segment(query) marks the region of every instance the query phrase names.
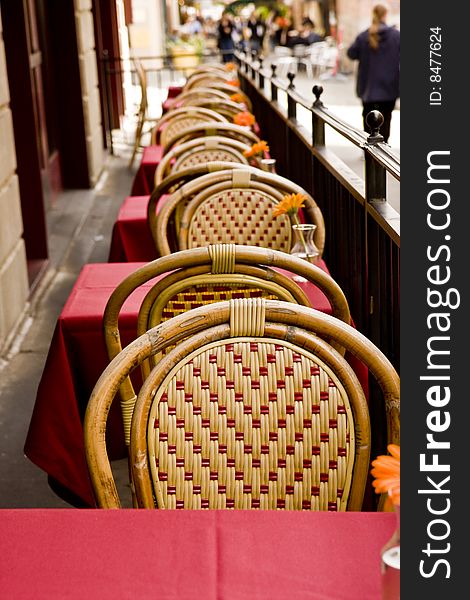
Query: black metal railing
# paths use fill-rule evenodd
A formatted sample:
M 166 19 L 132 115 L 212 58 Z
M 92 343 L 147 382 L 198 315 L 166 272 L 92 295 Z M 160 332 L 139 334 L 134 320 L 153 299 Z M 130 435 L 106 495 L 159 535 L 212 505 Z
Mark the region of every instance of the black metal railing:
M 321 102 L 322 86 L 313 86 L 313 99 L 309 101 L 296 91 L 294 74 L 289 73 L 287 83 L 276 77 L 276 66 L 264 67 L 263 60 L 252 54 L 236 52 L 241 87 L 249 96 L 253 104 L 253 110 L 264 138 L 268 140 L 272 156 L 276 157 L 276 171 L 300 185 L 313 196 L 323 213 L 326 227 L 326 243 L 324 257 L 332 275 L 345 292 L 356 327 L 380 348 L 399 371 L 400 330 L 399 275 L 400 251 L 400 215 L 387 200 L 387 173 L 396 180 L 400 181 L 400 159 L 384 141 L 379 131 L 384 117 L 375 111 L 368 115 L 368 124 L 371 129 L 370 135 L 353 127 L 330 112 Z M 327 125 L 364 152 L 364 175 L 360 178 L 326 143 L 325 129 Z M 371 381 L 370 409 L 375 431 L 381 430 L 384 441 L 386 420 L 382 403 L 374 402 L 378 392 Z M 312 130 L 308 131 L 296 118 L 300 107 L 310 112 Z M 281 93 L 287 94 L 287 107 L 280 104 L 279 97 Z M 377 448 L 383 447 L 383 441 L 379 441 Z

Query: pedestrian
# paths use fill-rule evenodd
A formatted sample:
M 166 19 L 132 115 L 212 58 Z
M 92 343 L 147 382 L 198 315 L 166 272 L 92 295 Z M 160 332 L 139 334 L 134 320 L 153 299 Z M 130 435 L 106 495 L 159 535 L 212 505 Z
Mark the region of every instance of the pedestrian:
M 396 101 L 399 96 L 399 85 L 400 31 L 393 26 L 388 26 L 385 22 L 388 8 L 380 3 L 373 7 L 372 22 L 368 29 L 359 34 L 346 53 L 350 59 L 359 61 L 357 80 L 357 95 L 361 98 L 363 105 L 364 130 L 370 134 L 370 129 L 366 122 L 366 115 L 373 110 L 379 110 L 385 119 L 380 131 L 386 143 L 389 139 L 391 118 Z
M 266 31 L 266 26 L 263 20 L 254 11 L 250 17 L 248 21 L 247 26 L 250 32 L 250 46 L 251 50 L 259 53 L 263 46 L 264 38 Z
M 234 30 L 234 26 L 227 14 L 223 14 L 218 27 L 218 47 L 222 54 L 222 59 L 224 63 L 232 62 L 234 58 L 233 52 L 235 47 L 233 36 Z

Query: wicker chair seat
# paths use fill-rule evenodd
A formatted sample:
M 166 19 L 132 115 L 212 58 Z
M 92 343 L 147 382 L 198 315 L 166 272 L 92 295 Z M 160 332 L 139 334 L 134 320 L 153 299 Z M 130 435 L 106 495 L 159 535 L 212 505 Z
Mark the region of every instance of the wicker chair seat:
M 238 509 L 345 510 L 354 459 L 354 427 L 349 400 L 342 384 L 329 367 L 312 354 L 301 350 L 284 341 L 251 338 L 246 340 L 236 338 L 208 345 L 184 358 L 168 375 L 159 387 L 150 411 L 147 432 L 150 468 L 158 507 L 172 509 Z

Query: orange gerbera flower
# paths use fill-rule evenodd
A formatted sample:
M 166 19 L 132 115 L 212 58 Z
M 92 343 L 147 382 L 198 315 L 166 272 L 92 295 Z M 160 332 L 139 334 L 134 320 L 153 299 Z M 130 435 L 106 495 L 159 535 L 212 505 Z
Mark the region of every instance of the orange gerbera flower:
M 236 64 L 232 62 L 229 62 L 224 65 L 224 69 L 227 71 L 233 71 L 237 69 Z
M 372 463 L 371 475 L 375 478 L 372 484 L 374 486 L 376 493 L 388 493 L 393 505 L 400 506 L 400 447 L 395 444 L 390 444 L 386 447 L 391 456 L 387 455 L 379 455 Z
M 304 207 L 304 201 L 306 200 L 306 196 L 300 193 L 292 194 L 285 195 L 283 199 L 277 204 L 273 211 L 273 216 L 276 217 L 285 214 L 292 216 L 297 215 L 299 209 Z
M 266 141 L 262 140 L 262 141 L 253 144 L 250 149 L 243 151 L 243 155 L 248 158 L 253 157 L 258 155 L 262 155 L 266 152 L 269 152 L 269 147 Z
M 229 80 L 228 83 L 233 86 L 236 87 L 240 87 L 240 81 L 237 79 L 233 79 L 235 80 Z
M 238 125 L 243 126 L 250 126 L 254 125 L 255 121 L 255 118 L 253 114 L 247 111 L 243 112 L 241 112 L 236 114 L 233 118 L 233 122 Z
M 235 93 L 230 96 L 230 100 L 236 103 L 244 103 L 245 100 L 243 96 L 239 93 Z

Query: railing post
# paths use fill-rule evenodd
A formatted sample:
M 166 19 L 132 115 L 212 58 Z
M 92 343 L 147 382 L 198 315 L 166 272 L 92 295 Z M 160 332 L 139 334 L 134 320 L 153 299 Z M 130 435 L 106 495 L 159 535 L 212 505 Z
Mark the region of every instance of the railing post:
M 251 74 L 254 81 L 256 72 L 255 67 L 255 63 L 257 59 L 257 54 L 256 50 L 252 50 L 251 53 Z
M 272 73 L 271 80 L 271 100 L 277 102 L 278 98 L 278 89 L 274 81 L 276 74 L 277 65 L 275 64 L 271 64 L 271 69 Z
M 263 69 L 263 59 L 261 56 L 259 59 L 258 84 L 258 85 L 260 89 L 260 90 L 264 91 L 264 75 L 262 71 Z
M 312 111 L 312 147 L 320 147 L 325 145 L 325 125 L 323 120 L 316 115 L 314 111 Z M 323 107 L 323 103 L 320 99 L 320 97 L 323 92 L 323 87 L 316 85 L 312 87 L 312 91 L 316 99 L 313 104 L 313 108 L 319 108 Z
M 288 118 L 294 120 L 296 119 L 296 100 L 292 97 L 291 92 L 295 89 L 294 82 L 295 77 L 295 73 L 289 72 L 287 76 L 289 83 L 287 90 L 288 110 Z
M 369 127 L 371 132 L 367 139 L 367 144 L 364 150 L 365 154 L 365 193 L 367 202 L 386 202 L 386 169 L 377 162 L 367 150 L 367 146 L 373 146 L 384 140 L 383 136 L 379 132 L 384 120 L 383 116 L 379 111 L 373 110 L 366 117 L 366 122 Z

